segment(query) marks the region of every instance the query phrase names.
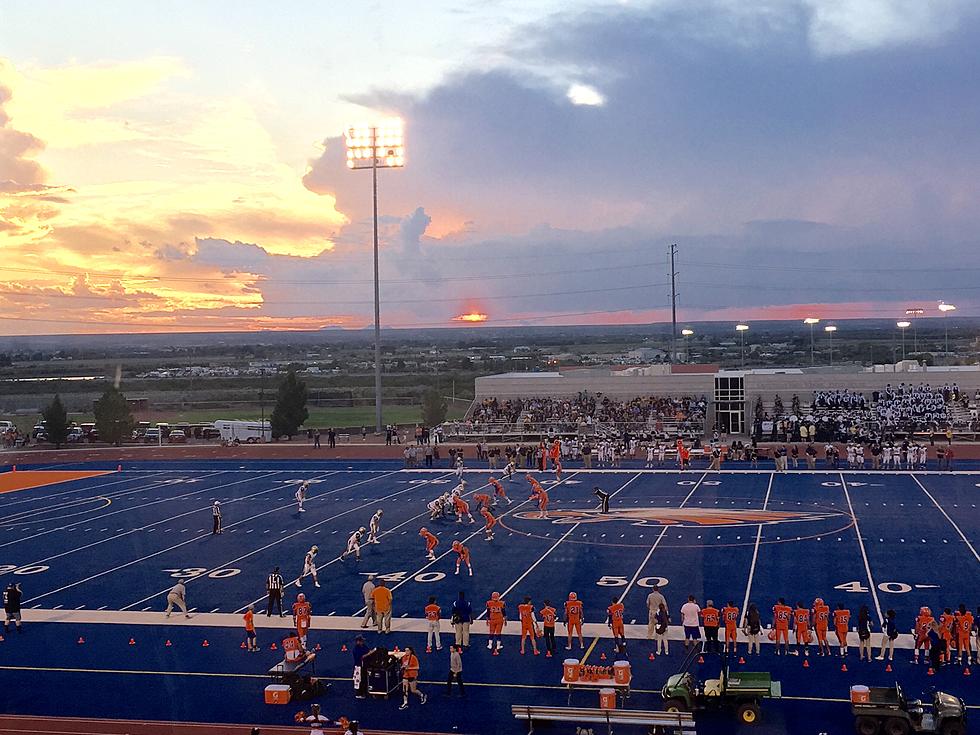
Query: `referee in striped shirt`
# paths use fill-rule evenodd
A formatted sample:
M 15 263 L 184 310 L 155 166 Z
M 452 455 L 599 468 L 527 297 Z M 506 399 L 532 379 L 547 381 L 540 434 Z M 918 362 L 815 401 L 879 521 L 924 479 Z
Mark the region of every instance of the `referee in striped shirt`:
M 273 607 L 277 605 L 279 617 L 283 617 L 282 597 L 283 597 L 284 580 L 277 566 L 267 579 L 267 592 L 268 596 L 267 617 L 271 617 L 273 611 Z

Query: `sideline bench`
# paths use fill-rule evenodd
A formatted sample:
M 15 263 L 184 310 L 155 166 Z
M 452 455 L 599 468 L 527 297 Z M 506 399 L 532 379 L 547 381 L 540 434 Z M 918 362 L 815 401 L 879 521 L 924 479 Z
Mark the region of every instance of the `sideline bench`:
M 529 705 L 512 705 L 512 713 L 515 719 L 527 721 L 529 735 L 534 732 L 534 721 L 568 722 L 602 724 L 606 725 L 609 735 L 613 734 L 613 725 L 635 725 L 647 728 L 648 732 L 666 735 L 693 735 L 696 731 L 693 717 L 690 713 L 680 712 L 674 713 L 637 710 L 539 706 Z

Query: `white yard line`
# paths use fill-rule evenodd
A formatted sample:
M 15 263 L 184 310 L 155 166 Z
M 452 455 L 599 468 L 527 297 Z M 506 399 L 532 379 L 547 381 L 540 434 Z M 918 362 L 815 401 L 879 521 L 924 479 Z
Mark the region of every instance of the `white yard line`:
M 914 474 L 910 474 L 912 478 L 955 530 L 977 561 L 980 562 L 980 555 L 975 548 L 970 542 L 960 528 L 952 519 L 934 497 L 919 480 Z
M 744 626 L 745 619 L 751 591 L 761 538 L 763 527 L 761 522 L 758 527 L 750 569 L 742 609 L 740 627 Z M 770 497 L 774 479 L 775 473 L 770 473 L 768 485 L 762 510 L 766 511 Z
M 877 593 L 877 589 L 874 583 L 866 551 L 860 529 L 858 521 L 854 512 L 847 485 L 842 472 L 839 473 L 841 484 L 845 494 L 851 516 L 854 524 L 854 528 L 860 549 L 869 583 L 869 588 L 872 595 L 879 621 L 884 619 L 882 615 L 881 608 Z

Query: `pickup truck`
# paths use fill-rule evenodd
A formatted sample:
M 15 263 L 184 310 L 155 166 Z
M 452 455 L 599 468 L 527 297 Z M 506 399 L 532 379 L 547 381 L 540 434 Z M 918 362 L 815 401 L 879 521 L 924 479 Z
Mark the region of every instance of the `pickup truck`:
M 900 686 L 897 682 L 894 687 L 868 687 L 866 701 L 856 701 L 852 689 L 851 709 L 855 719 L 855 729 L 858 735 L 908 735 L 912 733 L 935 733 L 941 735 L 964 735 L 966 731 L 966 706 L 963 700 L 944 692 L 934 692 L 931 703 L 925 703 L 920 700 L 907 700 Z
M 773 681 L 769 672 L 730 672 L 726 655 L 720 655 L 721 661 L 719 677 L 699 680 L 689 669 L 698 650 L 694 649 L 689 656 L 682 671 L 670 676 L 662 689 L 665 710 L 669 712 L 689 711 L 694 712 L 701 710 L 730 708 L 735 710 L 738 720 L 745 724 L 757 724 L 761 718 L 761 700 L 781 697 L 781 682 Z

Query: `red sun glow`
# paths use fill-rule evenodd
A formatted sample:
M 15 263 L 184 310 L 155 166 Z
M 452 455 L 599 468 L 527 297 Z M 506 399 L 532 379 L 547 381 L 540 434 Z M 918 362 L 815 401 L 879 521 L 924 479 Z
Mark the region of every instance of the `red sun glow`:
M 453 321 L 466 322 L 484 322 L 488 320 L 488 315 L 484 313 L 472 312 L 453 317 Z

